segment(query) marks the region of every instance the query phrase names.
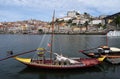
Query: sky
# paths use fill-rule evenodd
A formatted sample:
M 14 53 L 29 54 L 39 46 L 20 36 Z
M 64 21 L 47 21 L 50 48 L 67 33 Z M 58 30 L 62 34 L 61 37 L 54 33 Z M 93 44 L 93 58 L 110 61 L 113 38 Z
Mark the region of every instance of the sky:
M 45 21 L 51 21 L 52 19 L 53 12 L 55 9 L 55 16 L 56 18 L 63 17 L 67 15 L 67 11 L 76 11 L 80 13 L 80 14 L 84 14 L 82 13 L 86 12 L 93 16 L 106 15 L 110 15 L 120 12 L 120 0 L 0 0 L 0 22 L 8 22 L 19 21 L 33 19 Z

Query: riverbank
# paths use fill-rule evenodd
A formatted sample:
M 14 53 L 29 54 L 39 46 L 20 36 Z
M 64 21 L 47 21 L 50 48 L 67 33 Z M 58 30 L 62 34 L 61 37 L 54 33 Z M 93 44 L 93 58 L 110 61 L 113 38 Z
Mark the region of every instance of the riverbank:
M 53 34 L 59 35 L 106 35 L 106 32 L 88 32 L 76 33 L 64 33 L 56 32 Z M 21 34 L 19 35 L 23 34 L 32 35 L 38 35 L 47 34 L 51 34 L 53 33 L 49 32 L 47 33 L 0 33 L 1 34 Z
M 106 35 L 106 32 L 70 32 L 64 33 L 66 32 L 54 32 L 54 34 L 59 35 Z M 48 33 L 41 32 L 43 33 L 35 33 L 39 35 L 40 34 L 53 34 L 50 32 L 46 32 Z
M 70 35 L 106 35 L 106 33 L 104 32 L 85 32 L 81 33 L 55 33 L 53 34 L 57 34 Z M 48 33 L 46 34 L 50 34 L 52 33 Z

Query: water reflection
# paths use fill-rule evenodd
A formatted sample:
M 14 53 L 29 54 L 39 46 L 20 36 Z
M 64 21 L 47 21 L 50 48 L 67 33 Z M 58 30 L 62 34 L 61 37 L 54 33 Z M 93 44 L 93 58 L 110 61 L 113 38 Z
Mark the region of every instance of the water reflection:
M 120 66 L 118 65 L 111 65 L 105 62 L 104 61 L 101 65 L 97 65 L 96 67 L 87 68 L 76 70 L 50 70 L 38 69 L 40 70 L 36 69 L 28 68 L 28 67 L 19 72 L 19 74 L 28 75 L 28 74 L 37 75 L 37 79 L 74 79 L 72 78 L 78 79 L 82 78 L 83 79 L 97 79 L 95 78 L 100 79 L 118 79 L 119 77 L 118 72 L 119 72 L 118 68 L 120 68 Z
M 26 68 L 19 72 L 21 74 L 25 74 L 23 75 L 27 74 L 31 74 L 34 75 L 32 74 L 36 75 L 36 73 L 39 77 L 39 79 L 72 79 L 72 77 L 81 75 L 89 73 L 95 73 L 102 72 L 100 71 L 102 70 L 97 67 L 92 67 L 90 68 L 85 68 L 77 70 L 50 70 L 38 69 L 40 70 L 30 68 Z

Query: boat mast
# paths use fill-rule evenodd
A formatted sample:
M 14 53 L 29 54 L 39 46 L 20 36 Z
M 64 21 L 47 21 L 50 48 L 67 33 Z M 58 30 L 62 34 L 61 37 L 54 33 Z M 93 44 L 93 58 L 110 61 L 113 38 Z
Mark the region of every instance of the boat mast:
M 51 50 L 50 54 L 50 58 L 52 64 L 52 58 L 53 48 L 53 44 L 54 32 L 54 19 L 55 15 L 55 11 L 54 9 L 52 20 L 52 28 L 51 41 L 51 47 L 50 52 Z

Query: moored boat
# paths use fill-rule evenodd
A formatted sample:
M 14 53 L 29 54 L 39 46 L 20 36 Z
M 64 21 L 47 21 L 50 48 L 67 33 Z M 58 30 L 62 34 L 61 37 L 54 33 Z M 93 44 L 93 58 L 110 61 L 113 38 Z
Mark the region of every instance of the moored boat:
M 107 62 L 113 64 L 120 64 L 120 57 L 116 58 L 107 58 Z
M 43 59 L 34 59 L 28 58 L 14 57 L 15 59 L 26 65 L 30 67 L 38 68 L 42 68 L 43 70 L 43 68 L 48 69 L 74 69 L 79 68 L 90 67 L 100 64 L 105 58 L 105 56 L 97 58 L 68 58 L 61 55 L 59 55 L 56 53 L 54 53 L 55 57 L 55 58 L 51 60 L 50 58 L 45 58 L 47 59 L 43 58 L 45 59 L 41 58 Z
M 106 61 L 107 61 L 113 64 L 120 64 L 120 48 L 112 47 L 105 46 L 101 46 L 99 47 L 97 52 L 93 52 L 85 53 L 85 51 L 81 50 L 79 51 L 81 52 L 85 55 L 89 57 L 96 58 L 100 57 L 101 56 L 106 56 Z
M 115 30 L 113 31 L 109 31 L 107 34 L 108 37 L 119 36 L 120 36 L 120 31 Z

